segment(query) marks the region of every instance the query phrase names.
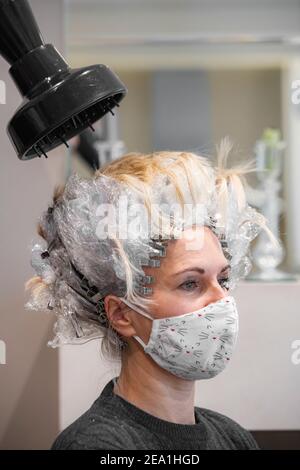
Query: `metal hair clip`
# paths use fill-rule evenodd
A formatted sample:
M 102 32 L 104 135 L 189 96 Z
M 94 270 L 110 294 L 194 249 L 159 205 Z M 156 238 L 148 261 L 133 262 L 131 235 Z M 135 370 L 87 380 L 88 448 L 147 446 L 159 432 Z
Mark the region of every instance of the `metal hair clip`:
M 223 233 L 222 232 L 219 236 L 219 241 L 220 239 L 221 246 L 226 248 L 228 245 L 225 234 Z
M 210 217 L 210 227 L 214 230 L 216 230 L 217 226 L 217 221 L 214 217 Z
M 101 298 L 101 299 L 97 301 L 97 309 L 99 313 L 105 310 L 104 298 Z
M 152 259 L 150 259 L 149 262 L 150 262 L 149 266 L 152 267 L 160 267 L 161 263 L 160 260 Z
M 99 315 L 98 320 L 101 325 L 105 327 L 108 327 L 109 326 L 109 322 L 107 318 L 106 313 L 107 312 L 103 311 L 99 313 Z
M 226 258 L 227 259 L 230 261 L 231 260 L 233 256 L 227 251 L 224 253 L 224 255 Z
M 99 323 L 103 326 L 107 327 L 109 324 L 109 322 L 105 311 L 104 298 L 101 298 L 101 299 L 97 301 L 97 307 L 98 317 Z
M 99 289 L 95 286 L 91 285 L 87 278 L 76 268 L 74 264 L 70 261 L 72 268 L 76 275 L 80 280 L 80 284 L 81 288 L 85 291 L 86 296 L 90 299 L 95 300 L 100 297 L 99 296 Z
M 137 289 L 140 294 L 146 295 L 151 294 L 153 293 L 153 289 L 151 288 L 146 287 L 142 286 L 139 286 Z
M 149 258 L 149 259 L 144 258 L 139 262 L 140 266 L 150 266 L 152 268 L 159 268 L 160 266 L 160 260 L 158 259 L 153 259 Z
M 149 284 L 153 283 L 154 279 L 154 276 L 148 275 L 144 275 L 146 276 L 140 276 L 137 281 L 140 284 Z M 141 286 L 143 285 L 139 285 L 137 288 L 138 292 L 145 295 L 150 294 L 152 294 L 153 291 L 152 288 Z
M 53 247 L 55 244 L 55 239 L 53 239 L 48 246 L 48 248 L 44 251 L 41 253 L 41 257 L 42 259 L 46 258 L 50 256 L 50 253 L 53 248 Z
M 144 275 L 146 276 L 142 276 L 139 278 L 139 282 L 145 284 L 149 284 L 153 283 L 154 280 L 154 276 L 148 275 Z
M 91 297 L 90 296 L 90 300 L 96 303 L 97 302 L 101 300 L 102 299 L 102 295 L 99 291 Z
M 159 252 L 158 256 L 162 257 L 166 257 L 166 247 L 162 245 L 159 249 Z
M 156 241 L 152 239 L 150 240 L 153 240 L 149 242 L 149 245 L 153 248 L 159 250 L 159 253 L 157 254 L 153 254 L 150 256 L 156 256 L 165 257 L 166 255 L 166 248 L 165 244 L 167 244 L 161 240 L 162 241 Z
M 142 264 L 142 266 L 156 267 L 160 267 L 160 260 L 152 259 L 148 259 L 150 260 L 145 260 Z

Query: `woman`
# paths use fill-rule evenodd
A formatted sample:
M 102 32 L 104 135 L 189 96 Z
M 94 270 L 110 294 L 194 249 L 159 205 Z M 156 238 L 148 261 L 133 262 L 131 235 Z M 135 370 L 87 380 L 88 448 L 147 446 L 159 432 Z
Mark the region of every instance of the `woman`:
M 238 315 L 235 300 L 230 294 L 238 280 L 249 272 L 251 264 L 247 255 L 250 243 L 263 227 L 276 244 L 263 216 L 245 202 L 244 174 L 252 170 L 248 164 L 230 169 L 226 168 L 230 145 L 225 139 L 219 148 L 217 166 L 213 166 L 207 158 L 188 152 L 157 152 L 146 155 L 132 153 L 119 158 L 96 172 L 89 181 L 72 174 L 65 187 L 56 189 L 52 204 L 39 220 L 38 232 L 45 242 L 35 244 L 32 250 L 32 264 L 38 274 L 26 283 L 32 295 L 26 306 L 30 308 L 49 308 L 56 312 L 55 339 L 49 344 L 54 347 L 67 343 L 79 343 L 102 337 L 101 350 L 107 360 L 120 360 L 120 373 L 107 384 L 98 398 L 88 410 L 57 437 L 51 449 L 258 449 L 257 445 L 250 433 L 230 418 L 208 409 L 194 406 L 196 380 L 212 378 L 224 370 L 230 359 L 237 339 Z

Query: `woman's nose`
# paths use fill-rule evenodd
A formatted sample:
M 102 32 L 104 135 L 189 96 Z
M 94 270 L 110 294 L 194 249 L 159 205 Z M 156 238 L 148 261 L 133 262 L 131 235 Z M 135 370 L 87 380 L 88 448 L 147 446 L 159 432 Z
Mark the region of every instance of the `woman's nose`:
M 225 289 L 220 285 L 219 282 L 213 283 L 208 287 L 205 299 L 204 306 L 206 306 L 210 304 L 211 303 L 216 302 L 228 296 L 228 292 L 223 290 Z

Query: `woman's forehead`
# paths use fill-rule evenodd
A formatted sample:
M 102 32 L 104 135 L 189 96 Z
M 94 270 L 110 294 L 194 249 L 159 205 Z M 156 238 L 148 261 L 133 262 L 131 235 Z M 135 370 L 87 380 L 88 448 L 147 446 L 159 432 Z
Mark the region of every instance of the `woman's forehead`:
M 167 259 L 174 262 L 181 262 L 183 258 L 198 256 L 205 256 L 208 250 L 217 252 L 222 253 L 221 245 L 216 235 L 207 227 L 201 227 L 189 228 L 183 231 L 181 237 L 172 241 L 172 242 L 168 244 L 167 251 Z

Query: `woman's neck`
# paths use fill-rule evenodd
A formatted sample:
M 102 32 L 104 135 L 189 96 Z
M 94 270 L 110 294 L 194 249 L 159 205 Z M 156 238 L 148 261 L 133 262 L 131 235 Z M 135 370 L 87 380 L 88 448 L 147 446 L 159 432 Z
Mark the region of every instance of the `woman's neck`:
M 121 371 L 116 384 L 114 387 L 113 392 L 137 407 L 154 416 L 172 423 L 183 424 L 195 424 L 194 402 L 195 388 L 195 382 L 182 379 L 162 369 L 149 357 L 140 350 L 136 350 L 133 354 L 128 351 L 123 354 Z

